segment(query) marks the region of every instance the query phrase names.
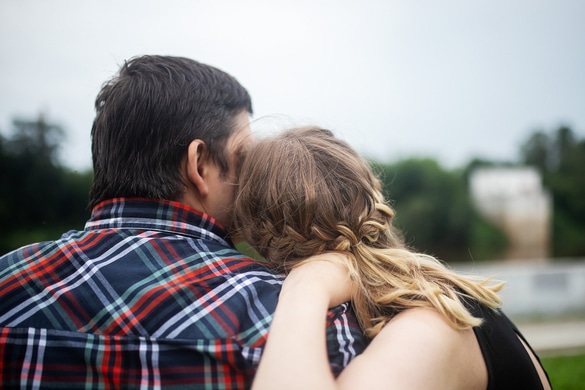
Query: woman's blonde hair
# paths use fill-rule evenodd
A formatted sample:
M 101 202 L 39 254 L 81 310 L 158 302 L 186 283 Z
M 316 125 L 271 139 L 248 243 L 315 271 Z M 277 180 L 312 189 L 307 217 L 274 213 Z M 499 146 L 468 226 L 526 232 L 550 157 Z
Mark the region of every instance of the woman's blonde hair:
M 357 317 L 367 336 L 373 338 L 391 318 L 405 309 L 415 307 L 431 307 L 443 314 L 453 328 L 465 329 L 482 323 L 468 312 L 461 301 L 461 297 L 470 297 L 492 308 L 499 306 L 500 301 L 497 293 L 502 284 L 491 284 L 489 280 L 467 277 L 457 274 L 433 257 L 411 251 L 404 244 L 402 237 L 392 224 L 394 211 L 384 200 L 380 183 L 365 160 L 346 143 L 336 138 L 330 131 L 314 127 L 291 129 L 274 137 L 261 140 L 249 151 L 241 167 L 238 192 L 234 210 L 238 234 L 279 271 L 288 272 L 309 256 L 327 251 L 348 252 L 350 275 L 358 286 L 352 300 Z

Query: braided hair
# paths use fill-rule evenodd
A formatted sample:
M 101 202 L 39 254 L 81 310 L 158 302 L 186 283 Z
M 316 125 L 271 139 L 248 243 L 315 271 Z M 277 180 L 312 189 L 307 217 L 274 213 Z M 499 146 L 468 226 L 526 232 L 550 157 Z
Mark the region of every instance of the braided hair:
M 286 273 L 312 255 L 328 251 L 347 253 L 350 276 L 357 286 L 352 302 L 357 317 L 367 336 L 374 337 L 391 318 L 403 310 L 413 307 L 431 307 L 443 314 L 451 326 L 457 329 L 464 329 L 481 324 L 481 320 L 472 316 L 461 302 L 460 296 L 470 297 L 492 308 L 501 305 L 497 293 L 503 284 L 493 284 L 488 280 L 459 275 L 431 256 L 414 252 L 407 248 L 399 231 L 393 226 L 394 210 L 386 203 L 381 191 L 381 185 L 367 162 L 345 142 L 335 137 L 331 131 L 314 127 L 305 127 L 286 131 L 276 136 L 261 140 L 249 150 L 240 170 L 238 191 L 234 209 L 237 234 L 247 242 L 277 270 Z

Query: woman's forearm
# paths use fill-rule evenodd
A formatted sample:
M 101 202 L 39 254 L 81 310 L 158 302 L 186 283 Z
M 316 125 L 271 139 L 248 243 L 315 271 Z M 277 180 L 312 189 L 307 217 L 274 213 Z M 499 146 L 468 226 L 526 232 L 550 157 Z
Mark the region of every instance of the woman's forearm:
M 296 279 L 287 281 L 281 293 L 264 352 L 252 388 L 256 390 L 271 389 L 333 389 L 337 387 L 329 366 L 326 343 L 326 315 L 329 304 L 329 299 L 316 283 L 306 280 Z

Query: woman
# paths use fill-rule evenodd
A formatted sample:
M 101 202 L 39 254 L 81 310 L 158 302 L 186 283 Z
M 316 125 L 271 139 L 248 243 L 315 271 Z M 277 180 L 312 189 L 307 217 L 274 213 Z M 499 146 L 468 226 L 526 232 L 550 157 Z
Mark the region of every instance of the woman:
M 254 384 L 255 388 L 313 388 L 486 389 L 519 388 L 551 389 L 548 379 L 537 357 L 515 327 L 497 308 L 501 304 L 497 292 L 503 285 L 458 275 L 432 257 L 408 250 L 392 224 L 394 212 L 384 201 L 380 184 L 365 161 L 345 143 L 326 130 L 302 127 L 261 141 L 250 150 L 241 168 L 235 211 L 239 234 L 275 267 L 289 274 L 283 287 L 267 343 Z M 364 332 L 372 341 L 364 353 L 352 361 L 338 378 L 334 378 L 327 366 L 324 325 L 327 308 L 350 299 Z

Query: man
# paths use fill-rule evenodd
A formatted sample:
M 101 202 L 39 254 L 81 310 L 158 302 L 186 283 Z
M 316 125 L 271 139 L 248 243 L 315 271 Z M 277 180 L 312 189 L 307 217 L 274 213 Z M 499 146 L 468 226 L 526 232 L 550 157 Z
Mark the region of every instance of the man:
M 90 195 L 92 215 L 83 231 L 69 231 L 58 240 L 25 246 L 0 258 L 0 387 L 54 388 L 168 388 L 186 386 L 198 388 L 244 388 L 250 385 L 262 351 L 283 278 L 236 251 L 228 235 L 239 159 L 250 141 L 249 116 L 252 110 L 249 94 L 235 79 L 220 70 L 185 58 L 154 56 L 134 58 L 122 66 L 117 76 L 103 86 L 96 100 L 96 117 L 91 131 L 94 180 Z M 338 373 L 363 347 L 360 330 L 344 305 L 329 312 L 327 336 L 331 368 Z

